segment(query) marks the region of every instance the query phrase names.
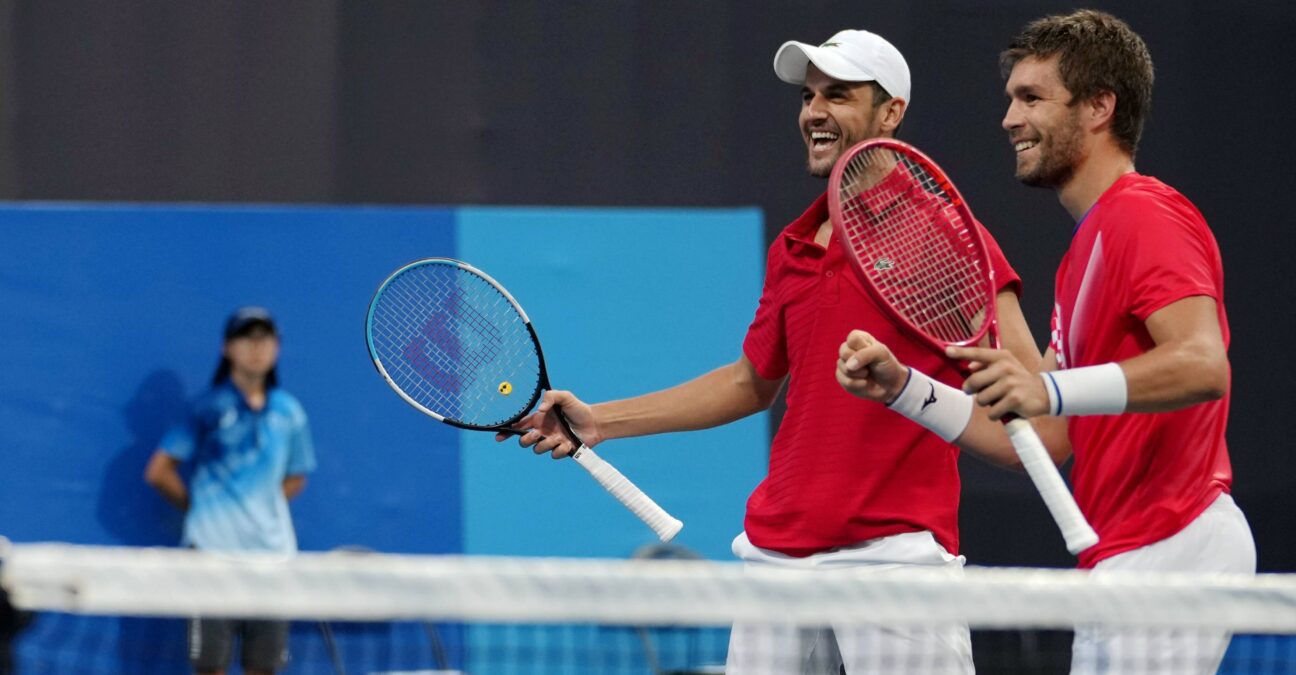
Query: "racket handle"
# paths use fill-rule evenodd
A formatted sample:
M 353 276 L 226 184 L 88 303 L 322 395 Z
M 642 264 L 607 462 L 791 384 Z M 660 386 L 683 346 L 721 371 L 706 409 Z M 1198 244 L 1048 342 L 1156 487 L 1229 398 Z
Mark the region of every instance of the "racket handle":
M 1010 440 L 1024 467 L 1063 535 L 1067 549 L 1073 554 L 1078 554 L 1097 543 L 1098 536 L 1082 514 L 1038 435 L 1026 419 L 1017 418 L 1004 423 Z
M 582 445 L 571 456 L 595 478 L 603 487 L 654 531 L 663 542 L 669 541 L 683 528 L 683 523 L 669 514 L 615 468 L 596 454 L 592 449 Z

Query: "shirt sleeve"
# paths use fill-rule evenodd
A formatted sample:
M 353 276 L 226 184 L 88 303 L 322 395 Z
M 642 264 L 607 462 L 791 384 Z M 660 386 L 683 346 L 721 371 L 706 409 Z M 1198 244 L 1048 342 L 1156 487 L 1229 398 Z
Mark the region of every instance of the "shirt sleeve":
M 975 222 L 987 252 L 991 268 L 994 272 L 996 292 L 1011 291 L 1019 297 L 1022 293 L 1022 286 L 1020 277 L 1008 262 L 996 240 L 980 222 Z
M 294 429 L 289 440 L 289 454 L 286 469 L 287 475 L 300 475 L 307 474 L 315 470 L 317 464 L 307 416 L 299 406 L 294 415 L 295 420 Z
M 778 292 L 779 281 L 778 250 L 781 240 L 777 240 L 768 252 L 764 287 L 755 316 L 747 331 L 743 346 L 744 353 L 761 377 L 768 380 L 780 379 L 788 373 L 787 343 L 784 330 L 783 309 Z
M 201 432 L 201 422 L 196 403 L 187 406 L 183 415 L 164 435 L 159 443 L 160 449 L 168 455 L 183 462 L 190 460 L 194 456 Z
M 1125 280 L 1127 312 L 1144 322 L 1153 313 L 1178 300 L 1194 296 L 1208 296 L 1221 301 L 1218 248 L 1204 221 L 1194 209 L 1147 200 L 1122 200 L 1111 205 L 1113 226 L 1104 232 L 1104 256 L 1118 261 L 1120 278 Z

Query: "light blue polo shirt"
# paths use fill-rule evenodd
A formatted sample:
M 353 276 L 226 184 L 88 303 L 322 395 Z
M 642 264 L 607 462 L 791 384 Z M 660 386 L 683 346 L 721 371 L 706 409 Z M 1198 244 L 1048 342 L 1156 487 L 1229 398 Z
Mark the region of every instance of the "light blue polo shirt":
M 183 544 L 207 550 L 293 553 L 298 546 L 282 484 L 286 476 L 307 474 L 317 466 L 305 411 L 293 395 L 275 387 L 268 392 L 265 408 L 253 412 L 240 392 L 229 382 L 214 387 L 191 404 L 184 420 L 168 432 L 160 444 L 164 452 L 178 460 L 194 463 L 190 487 L 190 508 L 185 517 Z

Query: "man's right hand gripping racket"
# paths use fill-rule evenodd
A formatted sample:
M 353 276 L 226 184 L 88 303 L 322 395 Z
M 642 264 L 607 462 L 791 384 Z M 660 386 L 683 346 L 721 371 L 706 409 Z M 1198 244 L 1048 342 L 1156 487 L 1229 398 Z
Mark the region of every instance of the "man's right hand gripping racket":
M 550 385 L 540 343 L 527 315 L 513 297 L 495 280 L 468 263 L 446 258 L 416 260 L 396 270 L 380 285 L 369 306 L 366 321 L 366 339 L 372 361 L 387 383 L 409 404 L 433 418 L 458 428 L 518 434 L 511 426 L 527 415 Z M 551 409 L 577 450 L 570 456 L 619 501 L 650 527 L 662 541 L 670 541 L 683 526 L 611 465 L 583 444 L 573 431 L 558 406 Z
M 837 236 L 874 299 L 908 333 L 943 354 L 946 346 L 973 346 L 988 334 L 992 348 L 999 348 L 994 274 L 981 234 L 966 203 L 947 176 L 931 159 L 906 143 L 890 139 L 875 139 L 855 145 L 835 165 L 828 188 L 830 215 Z M 1026 419 L 1004 418 L 1008 435 L 1023 465 L 1062 532 L 1069 552 L 1078 553 L 1097 543 L 1097 535 L 1084 518 L 1042 442 Z

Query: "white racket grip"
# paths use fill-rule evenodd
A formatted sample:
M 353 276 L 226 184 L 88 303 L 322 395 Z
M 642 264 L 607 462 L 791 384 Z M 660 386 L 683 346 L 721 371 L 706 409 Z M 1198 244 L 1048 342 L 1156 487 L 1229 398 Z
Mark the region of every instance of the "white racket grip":
M 1084 517 L 1042 442 L 1027 419 L 1018 418 L 1008 422 L 1005 426 L 1011 442 L 1028 474 L 1060 529 L 1069 552 L 1076 555 L 1097 543 L 1099 537 Z
M 599 456 L 586 446 L 583 445 L 571 456 L 584 468 L 612 495 L 653 530 L 663 542 L 670 541 L 683 528 L 683 523 L 665 511 L 614 467 Z

